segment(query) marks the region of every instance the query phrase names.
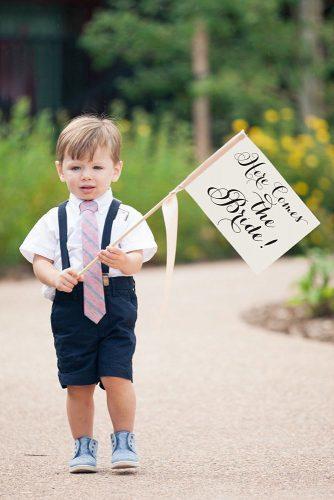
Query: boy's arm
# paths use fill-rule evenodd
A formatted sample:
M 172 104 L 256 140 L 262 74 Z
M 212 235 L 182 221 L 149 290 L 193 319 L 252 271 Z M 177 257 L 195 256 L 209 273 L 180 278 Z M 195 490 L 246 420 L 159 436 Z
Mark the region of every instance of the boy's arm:
M 101 250 L 98 254 L 99 260 L 108 266 L 115 269 L 119 269 L 123 274 L 127 275 L 131 275 L 137 273 L 141 269 L 143 261 L 143 250 L 136 250 L 128 252 L 127 253 L 116 247 L 108 246 L 105 250 Z
M 39 279 L 39 281 L 49 286 L 56 288 L 61 291 L 64 291 L 68 293 L 72 292 L 73 288 L 79 281 L 83 281 L 83 277 L 78 275 L 76 271 L 70 268 L 62 271 L 57 270 L 53 265 L 53 260 L 47 258 L 35 253 L 33 261 L 33 268 L 35 276 Z
M 39 281 L 51 287 L 55 287 L 55 279 L 59 276 L 60 272 L 53 265 L 53 260 L 47 258 L 35 253 L 33 261 L 33 270 L 35 275 Z
M 126 253 L 127 256 L 126 263 L 122 269 L 121 270 L 122 273 L 126 275 L 131 275 L 136 273 L 139 272 L 142 266 L 143 260 L 143 251 L 141 250 L 135 250 L 137 251 L 133 251 Z

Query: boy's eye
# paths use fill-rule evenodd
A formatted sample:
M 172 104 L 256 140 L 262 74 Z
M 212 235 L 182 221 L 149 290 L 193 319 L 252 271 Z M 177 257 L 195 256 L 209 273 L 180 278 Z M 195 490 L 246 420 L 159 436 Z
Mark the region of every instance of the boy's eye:
M 79 166 L 75 166 L 71 167 L 71 170 L 76 170 L 82 168 Z M 101 166 L 97 166 L 97 165 L 92 168 L 97 169 L 103 169 L 103 167 Z

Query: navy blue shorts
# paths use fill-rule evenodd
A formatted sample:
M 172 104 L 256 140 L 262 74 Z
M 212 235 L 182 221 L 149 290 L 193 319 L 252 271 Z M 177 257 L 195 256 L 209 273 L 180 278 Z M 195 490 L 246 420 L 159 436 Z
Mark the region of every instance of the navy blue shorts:
M 132 360 L 136 344 L 136 338 L 134 330 L 137 317 L 137 297 L 135 291 L 135 282 L 132 276 L 109 277 L 109 285 L 104 286 L 106 306 L 106 313 L 97 325 L 83 314 L 83 283 L 79 282 L 70 293 L 63 292 L 56 290 L 51 312 L 51 325 L 57 357 L 58 376 L 61 387 L 65 388 L 69 385 L 78 385 L 99 384 L 101 388 L 105 389 L 99 377 L 108 376 L 114 376 L 129 379 L 133 383 Z

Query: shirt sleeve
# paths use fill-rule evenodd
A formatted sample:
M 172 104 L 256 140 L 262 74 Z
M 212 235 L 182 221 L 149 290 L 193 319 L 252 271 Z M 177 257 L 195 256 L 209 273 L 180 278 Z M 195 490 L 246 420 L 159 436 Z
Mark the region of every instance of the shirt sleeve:
M 145 219 L 134 229 L 126 236 L 120 241 L 120 248 L 125 252 L 129 252 L 135 250 L 143 250 L 143 262 L 150 260 L 156 252 L 158 247 L 150 228 Z M 126 230 L 132 226 L 143 217 L 141 213 L 135 209 L 131 207 L 131 210 L 129 214 L 127 227 Z
M 19 248 L 20 251 L 25 258 L 31 263 L 33 263 L 34 255 L 37 254 L 52 260 L 55 261 L 55 254 L 57 243 L 57 239 L 54 226 L 53 228 L 52 221 L 54 217 L 53 209 L 52 209 L 40 218 L 30 231 Z

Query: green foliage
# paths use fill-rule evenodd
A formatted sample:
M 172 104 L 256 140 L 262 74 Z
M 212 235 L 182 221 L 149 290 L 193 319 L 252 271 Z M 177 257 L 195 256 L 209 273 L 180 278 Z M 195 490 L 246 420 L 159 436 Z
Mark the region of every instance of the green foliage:
M 41 214 L 47 211 L 60 199 L 66 195 L 63 187 L 57 180 L 53 166 L 53 127 L 49 111 L 44 111 L 34 118 L 30 117 L 29 112 L 30 104 L 26 98 L 21 98 L 13 108 L 9 122 L 0 121 L 0 185 L 2 206 L 0 224 L 0 243 L 1 267 L 18 262 L 18 247 L 31 226 Z
M 39 217 L 68 197 L 67 186 L 59 180 L 54 164 L 55 142 L 59 131 L 69 118 L 64 111 L 59 112 L 56 123 L 53 123 L 47 110 L 32 118 L 29 113 L 29 102 L 23 98 L 13 107 L 9 123 L 0 118 L 1 196 L 3 207 L 0 222 L 0 255 L 2 268 L 23 261 L 18 251 L 19 245 Z M 242 128 L 246 128 L 251 138 L 267 155 L 319 219 L 322 224 L 291 251 L 304 253 L 314 245 L 331 250 L 334 240 L 333 195 L 334 147 L 331 143 L 328 125 L 324 120 L 314 117 L 309 117 L 307 134 L 293 135 L 293 110 L 284 107 L 280 112 L 270 109 L 264 112 L 264 127 L 249 127 L 246 121 L 239 119 L 232 122 L 233 133 Z M 121 102 L 114 101 L 109 113 L 118 122 L 123 138 L 122 158 L 124 165 L 120 180 L 112 185 L 113 193 L 125 203 L 133 206 L 143 213 L 147 212 L 188 175 L 198 165 L 193 157 L 193 145 L 189 123 L 174 118 L 170 112 L 162 116 L 150 115 L 137 108 L 130 122 L 124 118 L 124 109 Z M 186 262 L 215 259 L 236 255 L 235 251 L 186 192 L 178 194 L 179 208 L 179 226 L 177 252 L 177 262 Z M 159 246 L 155 262 L 165 263 L 165 232 L 161 209 L 148 219 Z
M 303 70 L 312 63 L 303 51 L 297 19 L 298 0 L 292 0 L 204 0 L 185 0 L 181 2 L 142 0 L 138 1 L 110 0 L 107 7 L 96 11 L 92 19 L 86 26 L 80 41 L 81 46 L 89 53 L 97 69 L 109 69 L 114 73 L 113 88 L 115 94 L 125 100 L 130 109 L 134 106 L 140 105 L 150 112 L 172 111 L 178 118 L 190 121 L 192 102 L 194 95 L 205 95 L 210 96 L 214 142 L 218 146 L 233 119 L 243 116 L 249 123 L 259 125 L 258 118 L 267 108 L 289 106 L 295 108 Z M 210 76 L 199 82 L 195 82 L 192 74 L 191 43 L 195 25 L 199 18 L 206 24 L 210 42 L 209 56 Z M 333 100 L 333 45 L 331 41 L 334 8 L 328 8 L 320 33 L 326 51 L 324 61 L 317 61 L 316 73 L 323 75 L 324 86 L 329 105 Z
M 59 180 L 54 163 L 54 156 L 56 133 L 67 118 L 66 113 L 60 111 L 56 125 L 52 123 L 49 113 L 45 111 L 34 117 L 29 115 L 29 102 L 23 98 L 13 107 L 11 117 L 8 123 L 0 119 L 1 194 L 2 208 L 0 223 L 0 246 L 1 268 L 25 261 L 17 249 L 31 228 L 42 215 L 68 197 L 67 186 Z M 120 180 L 111 186 L 115 196 L 144 213 L 156 204 L 197 166 L 192 157 L 192 146 L 189 126 L 185 123 L 174 121 L 172 115 L 166 115 L 161 119 L 150 117 L 140 110 L 136 110 L 131 123 L 123 119 L 118 120 L 123 136 L 123 153 L 124 167 Z M 201 210 L 185 192 L 178 195 L 180 214 L 177 259 L 184 262 L 207 258 L 217 258 L 234 254 L 234 251 L 214 227 Z M 161 209 L 148 220 L 159 246 L 159 252 L 154 262 L 165 262 L 165 233 Z M 118 102 L 111 110 L 112 115 L 121 114 L 122 108 Z
M 334 314 L 334 287 L 331 281 L 334 275 L 334 257 L 318 247 L 307 252 L 310 262 L 308 270 L 304 276 L 297 282 L 299 294 L 290 301 L 291 304 L 299 304 L 306 305 L 310 310 L 313 317 L 320 316 L 328 316 Z

